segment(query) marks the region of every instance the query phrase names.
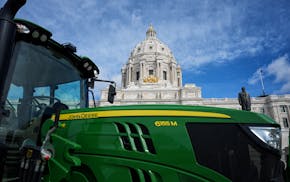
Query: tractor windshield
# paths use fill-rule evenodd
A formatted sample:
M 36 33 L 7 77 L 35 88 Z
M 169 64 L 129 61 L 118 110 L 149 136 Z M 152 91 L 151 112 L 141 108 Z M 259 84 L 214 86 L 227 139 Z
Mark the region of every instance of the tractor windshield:
M 9 117 L 7 117 L 2 121 L 0 126 L 3 125 L 12 129 L 24 129 L 28 127 L 34 119 L 34 118 L 40 118 L 47 106 L 51 106 L 58 101 L 64 103 L 71 109 L 85 107 L 86 104 L 85 87 L 84 88 L 85 80 L 81 78 L 79 71 L 71 64 L 70 60 L 60 53 L 48 47 L 32 44 L 22 41 L 17 41 L 15 49 L 12 59 L 16 59 L 16 64 L 8 94 L 6 105 L 6 109 L 10 111 Z

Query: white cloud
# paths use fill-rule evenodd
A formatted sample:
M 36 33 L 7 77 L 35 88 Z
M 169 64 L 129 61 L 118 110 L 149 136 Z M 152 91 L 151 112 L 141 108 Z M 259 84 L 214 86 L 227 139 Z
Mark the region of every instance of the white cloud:
M 248 84 L 253 85 L 260 81 L 261 76 L 259 75 L 261 75 L 261 71 L 265 69 L 261 68 L 258 68 L 256 71 L 248 81 Z
M 289 58 L 287 54 L 286 54 L 283 56 L 279 57 L 271 62 L 269 65 L 265 66 L 262 68 L 257 69 L 256 71 L 248 81 L 248 83 L 252 85 L 258 83 L 256 82 L 260 81 L 260 70 L 263 70 L 263 74 L 265 77 L 269 77 L 273 76 L 274 77 L 274 81 L 273 82 L 277 83 L 281 83 L 282 85 L 280 89 L 275 92 L 279 94 L 289 93 L 290 91 L 290 65 Z
M 289 58 L 287 54 L 285 54 L 285 55 L 276 59 L 270 64 L 268 65 L 267 70 L 268 74 L 274 76 L 275 78 L 275 82 L 278 83 L 282 83 L 282 86 L 278 93 L 285 93 L 290 92 L 290 65 Z
M 289 81 L 284 84 L 283 85 L 281 89 L 280 88 L 279 93 L 284 94 L 285 93 L 289 93 L 290 91 L 290 81 Z
M 290 80 L 290 69 L 289 58 L 287 54 L 283 56 L 276 59 L 272 61 L 272 63 L 268 65 L 267 70 L 270 75 L 274 75 L 275 77 L 275 81 L 277 82 L 286 81 Z

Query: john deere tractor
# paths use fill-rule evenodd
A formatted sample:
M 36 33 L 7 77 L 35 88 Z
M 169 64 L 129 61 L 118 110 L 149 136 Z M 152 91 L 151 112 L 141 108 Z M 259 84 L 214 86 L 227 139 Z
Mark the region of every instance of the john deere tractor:
M 113 103 L 115 92 L 115 82 L 98 79 L 99 69 L 89 58 L 76 55 L 76 47 L 71 44 L 61 44 L 52 39 L 52 33 L 38 25 L 25 20 L 14 19 L 15 14 L 25 4 L 25 0 L 8 0 L 0 12 L 0 146 L 0 181 L 12 181 L 35 182 L 41 181 L 62 182 L 70 181 L 83 182 L 228 182 L 284 182 L 287 176 L 285 165 L 281 160 L 281 133 L 280 126 L 270 118 L 264 115 L 247 111 L 197 106 L 167 105 L 142 105 L 94 107 L 89 108 L 89 97 L 95 84 L 100 81 L 109 82 L 108 101 Z

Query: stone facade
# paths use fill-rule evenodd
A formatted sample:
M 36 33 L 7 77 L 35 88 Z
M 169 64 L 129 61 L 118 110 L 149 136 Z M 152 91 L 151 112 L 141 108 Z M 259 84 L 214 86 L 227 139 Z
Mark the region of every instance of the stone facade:
M 180 66 L 176 61 L 170 49 L 156 37 L 156 33 L 153 27 L 151 25 L 146 33 L 146 39 L 135 46 L 127 62 L 121 70 L 122 76 L 122 81 L 121 88 L 116 90 L 117 94 L 113 105 L 149 104 L 172 104 L 193 105 L 197 105 L 217 107 L 236 109 L 241 109 L 237 98 L 202 98 L 201 88 L 193 84 L 188 84 L 182 85 L 182 71 Z M 276 120 L 281 125 L 282 131 L 282 146 L 284 150 L 288 150 L 288 140 L 290 111 L 290 94 L 288 95 L 271 95 L 264 97 L 252 97 L 252 111 L 265 114 Z M 112 105 L 107 102 L 107 90 L 102 90 L 99 105 Z

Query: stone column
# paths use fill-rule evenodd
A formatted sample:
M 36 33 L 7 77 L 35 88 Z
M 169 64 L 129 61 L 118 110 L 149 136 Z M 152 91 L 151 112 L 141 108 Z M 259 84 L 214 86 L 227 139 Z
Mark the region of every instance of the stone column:
M 131 64 L 129 64 L 127 72 L 128 74 L 128 85 L 132 84 L 131 83 L 132 73 L 132 68 Z
M 173 81 L 174 86 L 177 86 L 177 74 L 176 67 L 175 63 L 172 69 L 173 73 L 174 76 Z
M 159 78 L 160 81 L 160 70 L 159 72 L 160 68 L 160 63 L 157 59 L 156 62 L 156 77 Z
M 145 71 L 145 64 L 142 60 L 142 75 L 141 73 L 142 76 L 141 78 L 142 80 L 143 83 L 143 80 L 146 74 Z
M 130 83 L 129 76 L 129 66 L 127 66 L 126 71 L 126 79 L 127 77 L 126 82 L 127 88 L 129 85 L 129 81 Z
M 122 76 L 122 88 L 125 88 L 126 86 L 126 69 L 122 68 L 121 70 Z
M 177 75 L 177 80 L 179 80 L 179 86 L 182 87 L 182 74 L 180 66 L 178 65 L 176 69 L 178 74 L 180 75 L 178 77 Z
M 170 71 L 169 69 L 170 75 L 170 82 L 173 86 L 174 84 L 174 65 L 171 61 L 170 67 Z
M 144 63 L 140 62 L 139 69 L 139 83 L 142 78 L 143 80 L 143 64 Z
M 133 68 L 134 67 L 130 66 L 130 82 L 133 82 Z

